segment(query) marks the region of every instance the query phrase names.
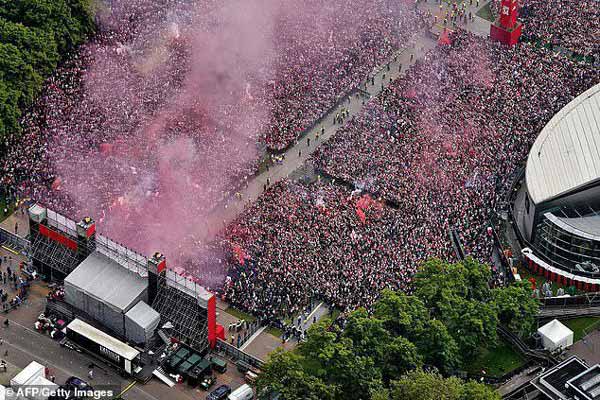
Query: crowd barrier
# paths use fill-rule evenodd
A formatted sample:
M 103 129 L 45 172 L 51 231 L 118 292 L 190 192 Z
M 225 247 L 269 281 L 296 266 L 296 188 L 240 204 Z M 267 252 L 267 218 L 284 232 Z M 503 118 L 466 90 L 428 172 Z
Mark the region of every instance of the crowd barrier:
M 22 255 L 27 255 L 30 246 L 30 242 L 26 239 L 12 233 L 5 229 L 0 227 L 0 245 Z
M 223 354 L 237 362 L 237 361 L 241 361 L 245 363 L 254 368 L 261 369 L 264 364 L 264 361 L 247 353 L 228 343 L 218 338 L 215 351 Z

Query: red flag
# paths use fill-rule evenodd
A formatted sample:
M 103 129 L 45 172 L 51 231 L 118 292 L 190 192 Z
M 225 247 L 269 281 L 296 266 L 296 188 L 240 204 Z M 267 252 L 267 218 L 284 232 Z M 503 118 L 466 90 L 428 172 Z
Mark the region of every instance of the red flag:
M 531 277 L 530 279 L 529 277 L 529 281 L 531 285 L 531 289 L 534 290 L 536 289 L 537 283 L 535 279 L 536 278 Z
M 452 43 L 451 39 L 450 39 L 448 30 L 445 27 L 444 29 L 439 36 L 438 43 L 440 45 L 451 45 Z
M 51 186 L 52 191 L 53 190 L 57 190 L 61 188 L 60 187 L 62 183 L 62 181 L 60 177 L 56 177 L 53 182 Z
M 363 224 L 367 223 L 366 222 L 366 216 L 363 210 L 359 208 L 356 208 L 356 211 L 357 215 Z
M 238 261 L 240 265 L 243 265 L 248 257 L 244 250 L 237 244 L 233 246 L 233 252 Z
M 368 209 L 373 201 L 369 195 L 368 194 L 364 194 L 357 202 L 357 207 L 361 209 L 362 210 Z

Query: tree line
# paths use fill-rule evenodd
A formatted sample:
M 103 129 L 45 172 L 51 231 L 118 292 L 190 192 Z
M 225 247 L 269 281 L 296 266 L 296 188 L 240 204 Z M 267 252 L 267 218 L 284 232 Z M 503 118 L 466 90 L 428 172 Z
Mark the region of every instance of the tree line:
M 307 333 L 307 339 L 292 352 L 276 351 L 270 356 L 257 382 L 259 392 L 279 393 L 284 400 L 335 400 L 339 399 L 374 400 L 487 400 L 500 399 L 499 394 L 487 386 L 473 382 L 466 382 L 450 376 L 463 369 L 483 347 L 497 343 L 496 329 L 499 322 L 522 336 L 527 336 L 534 330 L 539 304 L 531 295 L 531 289 L 527 283 L 519 283 L 503 288 L 490 289 L 491 271 L 488 266 L 469 258 L 454 264 L 435 259 L 424 263 L 413 279 L 413 292 L 410 296 L 402 292 L 384 291 L 370 313 L 363 308 L 348 314 L 341 327 L 328 321 L 322 321 L 312 326 Z
M 72 49 L 83 42 L 87 36 L 93 32 L 94 24 L 90 0 L 0 0 L 0 139 L 19 130 L 19 119 L 23 112 L 32 104 L 42 88 L 43 80 L 53 72 L 62 58 Z

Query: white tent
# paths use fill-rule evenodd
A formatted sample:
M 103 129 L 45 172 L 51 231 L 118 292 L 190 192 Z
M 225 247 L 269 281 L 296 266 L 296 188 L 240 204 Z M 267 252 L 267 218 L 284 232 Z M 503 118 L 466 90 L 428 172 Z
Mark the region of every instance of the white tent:
M 568 328 L 555 318 L 554 320 L 539 328 L 537 332 L 541 336 L 543 345 L 546 350 L 552 351 L 558 348 L 565 348 L 573 344 L 573 331 Z

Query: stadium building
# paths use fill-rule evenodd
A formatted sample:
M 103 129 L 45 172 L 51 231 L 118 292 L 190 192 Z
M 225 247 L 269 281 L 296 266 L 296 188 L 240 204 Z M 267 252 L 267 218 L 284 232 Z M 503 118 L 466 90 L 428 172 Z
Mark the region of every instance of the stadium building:
M 513 216 L 524 246 L 523 254 L 533 271 L 546 275 L 549 279 L 590 291 L 598 291 L 600 287 L 600 84 L 584 92 L 558 112 L 543 129 L 533 145 L 528 157 L 523 184 L 514 198 Z

